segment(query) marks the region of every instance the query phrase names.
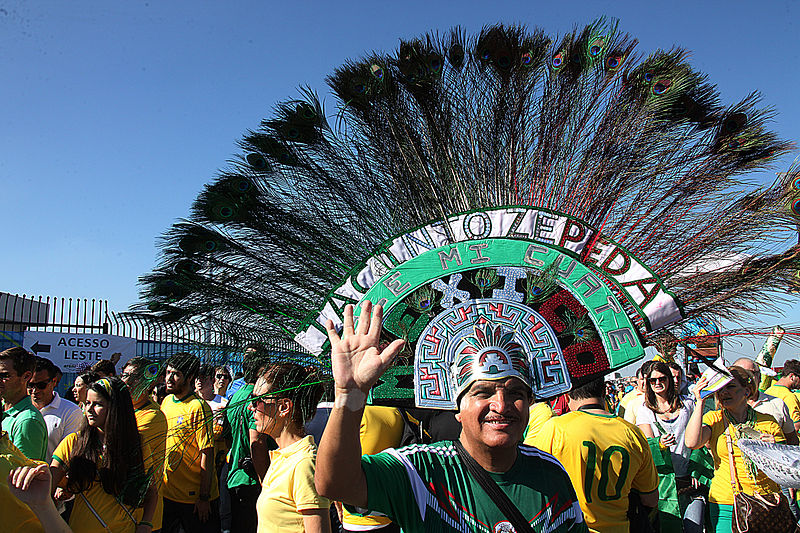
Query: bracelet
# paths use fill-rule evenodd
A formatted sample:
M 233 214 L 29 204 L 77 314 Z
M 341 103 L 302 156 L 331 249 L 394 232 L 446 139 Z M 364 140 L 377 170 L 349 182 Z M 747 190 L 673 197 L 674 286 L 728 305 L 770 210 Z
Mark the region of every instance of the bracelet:
M 152 529 L 154 527 L 152 523 L 148 521 L 141 521 L 136 525 L 139 526 L 143 525 L 148 526 Z

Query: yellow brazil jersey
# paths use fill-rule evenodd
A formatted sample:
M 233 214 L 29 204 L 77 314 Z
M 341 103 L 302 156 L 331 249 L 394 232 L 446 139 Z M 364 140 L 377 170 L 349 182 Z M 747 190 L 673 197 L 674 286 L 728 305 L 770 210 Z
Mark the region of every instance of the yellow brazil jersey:
M 192 393 L 180 399 L 173 395 L 168 395 L 160 405 L 167 422 L 166 457 L 164 471 L 164 481 L 161 492 L 163 497 L 179 503 L 195 503 L 199 500 L 201 480 L 201 451 L 213 448 L 213 422 L 211 410 L 207 403 Z M 215 479 L 213 453 L 208 465 L 211 470 L 210 499 L 213 500 L 219 497 L 219 489 Z
M 397 408 L 380 406 L 367 406 L 361 419 L 360 436 L 362 454 L 369 455 L 399 446 L 404 428 L 404 423 L 401 413 Z M 343 522 L 350 529 L 366 531 L 383 527 L 391 523 L 391 519 L 380 513 L 372 512 L 362 515 L 352 513 L 345 507 L 343 513 Z
M 158 483 L 159 491 L 158 502 L 153 519 L 153 530 L 161 530 L 163 514 L 163 499 L 160 493 L 160 488 L 163 476 L 166 446 L 167 426 L 166 418 L 156 403 L 148 399 L 146 404 L 135 410 L 135 415 L 139 432 L 143 440 L 151 450 L 153 457 L 152 461 L 155 470 L 152 477 Z
M 126 506 L 119 502 L 116 497 L 105 492 L 100 482 L 96 480 L 88 489 L 75 497 L 73 509 L 70 515 L 69 524 L 73 531 L 84 533 L 107 533 L 111 530 L 115 533 L 133 533 L 136 528 L 136 524 L 142 519 L 143 509 Z M 54 452 L 53 457 L 65 470 L 73 455 L 74 447 L 78 437 L 78 432 L 69 435 L 61 442 Z M 148 445 L 142 441 L 142 452 L 145 472 L 153 468 L 152 453 Z
M 782 399 L 788 408 L 790 416 L 794 422 L 800 422 L 800 401 L 796 395 L 788 388 L 784 386 L 776 384 L 774 384 L 766 390 L 765 393 Z
M 317 509 L 329 509 L 330 501 L 317 493 L 314 481 L 316 447 L 312 436 L 308 436 L 282 449 L 270 451 L 270 465 L 263 481 L 262 489 L 256 504 L 258 519 L 258 533 L 271 533 L 275 532 L 286 533 L 301 533 L 305 530 L 301 511 Z
M 722 411 L 710 411 L 703 416 L 702 424 L 711 428 L 712 432 L 710 442 L 711 451 L 714 459 L 715 469 L 710 488 L 709 501 L 714 503 L 732 505 L 733 501 L 729 463 L 729 459 Z M 753 494 L 756 490 L 763 494 L 779 491 L 778 486 L 759 470 L 754 481 L 750 476 L 734 437 L 733 442 L 733 452 L 735 468 L 740 490 L 747 494 Z M 775 435 L 777 442 L 784 442 L 784 436 L 778 423 L 769 415 L 756 412 L 755 429 L 760 432 Z
M 529 410 L 529 419 L 524 438 L 524 444 L 528 445 L 532 445 L 533 440 L 546 422 L 555 415 L 549 404 L 545 402 L 539 402 L 532 404 Z
M 658 476 L 647 440 L 639 429 L 624 420 L 613 415 L 601 415 L 578 411 L 574 411 L 551 419 L 542 428 L 533 442 L 534 446 L 555 456 L 563 465 L 572 481 L 589 529 L 605 533 L 629 533 L 629 524 L 627 520 L 628 496 L 631 489 L 645 494 L 658 488 Z
M 0 481 L 0 516 L 2 520 L 4 530 L 35 533 L 43 533 L 43 528 L 39 520 L 33 513 L 29 507 L 10 493 L 8 483 Z M 10 471 L 15 468 L 23 466 L 34 466 L 41 463 L 27 458 L 11 441 L 7 433 L 3 430 L 0 434 L 0 480 L 6 480 Z

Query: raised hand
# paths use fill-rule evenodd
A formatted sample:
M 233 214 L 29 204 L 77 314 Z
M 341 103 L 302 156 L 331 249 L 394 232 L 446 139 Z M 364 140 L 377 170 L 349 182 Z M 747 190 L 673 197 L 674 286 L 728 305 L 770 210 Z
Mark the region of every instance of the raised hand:
M 403 347 L 405 341 L 400 339 L 394 341 L 381 351 L 378 350 L 380 335 L 382 327 L 382 306 L 376 306 L 373 311 L 371 302 L 367 301 L 362 305 L 357 331 L 354 329 L 353 306 L 349 304 L 345 309 L 343 330 L 341 336 L 337 333 L 331 320 L 326 321 L 326 328 L 330 341 L 333 376 L 337 394 L 359 391 L 366 395 L 369 390 L 377 381 Z
M 701 404 L 704 400 L 701 396 L 701 392 L 703 388 L 708 384 L 708 379 L 701 376 L 695 384 L 692 390 L 693 395 L 697 403 Z

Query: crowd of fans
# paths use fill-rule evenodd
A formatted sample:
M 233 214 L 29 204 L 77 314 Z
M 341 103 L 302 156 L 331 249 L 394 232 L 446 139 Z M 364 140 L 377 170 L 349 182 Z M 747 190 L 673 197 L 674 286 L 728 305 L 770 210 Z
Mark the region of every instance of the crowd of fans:
M 781 377 L 768 390 L 761 390 L 758 364 L 743 358 L 727 369 L 733 379 L 713 395 L 703 396 L 704 378 L 691 387 L 679 364 L 650 360 L 638 368 L 634 382 L 595 380 L 552 402 L 532 402 L 531 379 L 515 370 L 491 379 L 480 375 L 459 385 L 458 413 L 440 413 L 367 405 L 366 395 L 401 345 L 378 347 L 376 329 L 363 319 L 356 331 L 346 317 L 342 334 L 329 329 L 334 367 L 333 404 L 326 404 L 327 425 L 321 442 L 307 433 L 325 388 L 316 370 L 293 362 L 269 360 L 258 345 L 246 348 L 242 374 L 234 379 L 226 366 L 203 365 L 196 356 L 180 352 L 161 364 L 135 356 L 118 373 L 112 360 L 99 363 L 75 379 L 72 402 L 55 391 L 62 373 L 51 361 L 15 347 L 0 353 L 0 394 L 4 405 L 0 446 L 0 509 L 5 531 L 219 533 L 365 531 L 520 531 L 520 518 L 484 523 L 480 517 L 521 515 L 534 531 L 731 531 L 733 496 L 731 472 L 743 493 L 782 491 L 727 438 L 729 426 L 765 441 L 798 445 L 800 361 L 787 360 Z M 796 517 L 795 491 L 783 489 Z

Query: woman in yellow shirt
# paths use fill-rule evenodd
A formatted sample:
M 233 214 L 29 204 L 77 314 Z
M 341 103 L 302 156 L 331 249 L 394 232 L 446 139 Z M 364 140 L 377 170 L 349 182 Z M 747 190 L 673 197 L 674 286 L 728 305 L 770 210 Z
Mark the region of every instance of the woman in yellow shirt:
M 693 390 L 696 402 L 685 432 L 685 444 L 695 450 L 709 443 L 715 466 L 709 494 L 709 513 L 712 524 L 712 531 L 730 533 L 734 497 L 731 481 L 726 433 L 731 434 L 736 481 L 742 492 L 749 494 L 759 493 L 764 494 L 779 492 L 779 487 L 753 464 L 743 456 L 736 441 L 744 435 L 751 439 L 754 431 L 761 434 L 760 439 L 766 442 L 783 442 L 784 438 L 781 428 L 771 416 L 758 413 L 748 405 L 748 399 L 756 394 L 758 384 L 750 371 L 734 366 L 728 369 L 734 379 L 716 393 L 717 404 L 721 409 L 703 414 L 703 399 L 700 392 L 707 383 L 707 379 L 701 378 Z
M 299 532 L 316 533 L 330 533 L 331 528 L 329 512 L 330 501 L 317 493 L 314 483 L 316 448 L 313 437 L 305 434 L 304 426 L 313 416 L 323 391 L 318 374 L 293 363 L 280 363 L 269 367 L 256 383 L 250 408 L 253 412 L 257 431 L 268 435 L 274 439 L 279 448 L 270 452 L 270 464 L 262 485 L 262 491 L 257 501 L 258 533 L 279 531 L 283 533 Z
M 81 430 L 66 437 L 56 449 L 50 467 L 53 480 L 53 491 L 66 479 L 64 487 L 68 493 L 77 495 L 70 519 L 70 526 L 75 533 L 150 533 L 157 500 L 157 487 L 151 482 L 150 448 L 142 443 L 138 431 L 130 394 L 124 383 L 119 378 L 103 378 L 89 385 L 84 412 L 87 417 Z

